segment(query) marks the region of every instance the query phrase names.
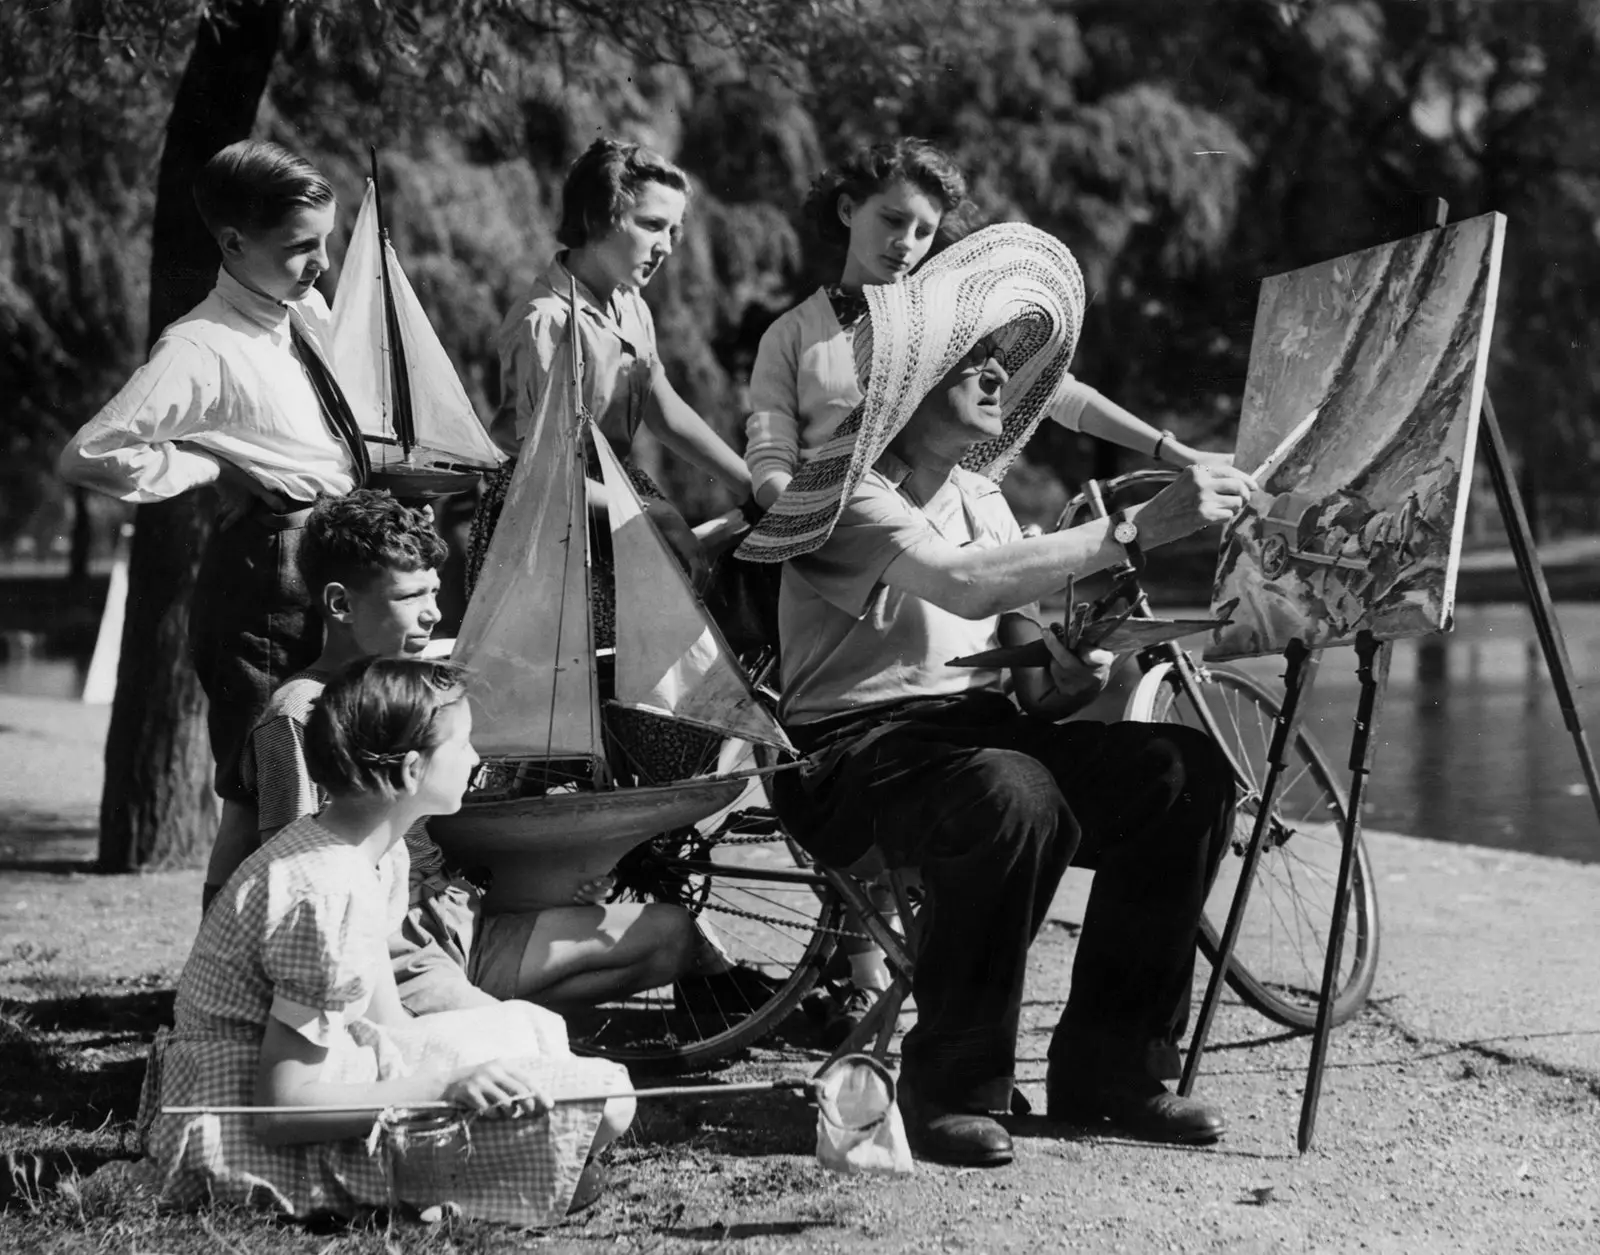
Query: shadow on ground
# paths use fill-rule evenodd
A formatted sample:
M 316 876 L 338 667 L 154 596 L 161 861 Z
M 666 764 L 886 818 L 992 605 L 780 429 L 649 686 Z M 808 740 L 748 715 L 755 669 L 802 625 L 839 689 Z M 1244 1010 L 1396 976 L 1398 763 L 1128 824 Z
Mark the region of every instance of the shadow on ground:
M 145 1053 L 157 1027 L 171 1020 L 171 990 L 139 990 L 113 993 L 75 993 L 26 1001 L 0 999 L 0 1144 L 7 1161 L 0 1182 L 0 1209 L 19 1198 L 35 1198 L 62 1178 L 90 1172 L 108 1160 L 133 1155 L 131 1140 L 144 1074 Z

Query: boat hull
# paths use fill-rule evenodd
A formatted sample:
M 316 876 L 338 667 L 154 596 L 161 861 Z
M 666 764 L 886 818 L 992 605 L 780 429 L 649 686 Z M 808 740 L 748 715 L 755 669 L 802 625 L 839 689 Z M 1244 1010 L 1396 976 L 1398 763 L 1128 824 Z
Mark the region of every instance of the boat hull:
M 470 468 L 441 451 L 420 446 L 413 448 L 411 457 L 406 460 L 387 438 L 377 439 L 369 437 L 367 443 L 372 464 L 367 487 L 386 489 L 400 499 L 430 499 L 458 494 L 473 489 L 491 467 Z
M 575 891 L 582 885 L 610 872 L 625 853 L 653 836 L 699 822 L 732 804 L 751 784 L 748 778 L 710 778 L 663 786 L 555 794 L 523 799 L 465 803 L 458 813 L 430 818 L 428 831 L 458 865 L 489 867 L 494 878 L 484 906 L 491 913 L 520 912 L 572 904 Z
M 479 481 L 481 474 L 423 466 L 408 467 L 398 466 L 374 466 L 367 482 L 368 487 L 386 490 L 400 500 L 430 500 L 459 494 L 471 490 Z

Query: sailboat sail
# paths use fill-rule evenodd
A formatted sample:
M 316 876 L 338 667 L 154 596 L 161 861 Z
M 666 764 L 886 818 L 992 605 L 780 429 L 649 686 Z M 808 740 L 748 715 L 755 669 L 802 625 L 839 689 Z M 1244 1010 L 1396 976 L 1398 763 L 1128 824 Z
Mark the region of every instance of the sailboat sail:
M 616 591 L 616 703 L 691 723 L 731 736 L 787 749 L 792 747 L 780 726 L 756 698 L 743 671 L 693 593 L 679 564 L 644 511 L 640 499 L 606 438 L 595 428 L 591 433 L 607 491 Z
M 484 756 L 603 759 L 587 566 L 587 512 L 581 454 L 583 423 L 578 413 L 570 354 L 556 355 L 528 437 L 524 442 L 484 564 L 457 639 L 454 657 L 470 669 L 469 694 L 474 716 L 473 743 Z
M 412 400 L 416 442 L 420 450 L 470 467 L 493 468 L 505 459 L 487 435 L 448 356 L 431 325 L 391 246 L 381 239 L 374 184 L 369 180 L 345 259 L 332 310 L 331 348 L 334 368 L 362 431 L 373 437 L 394 439 L 393 359 L 384 298 L 383 250 L 387 250 L 390 288 Z

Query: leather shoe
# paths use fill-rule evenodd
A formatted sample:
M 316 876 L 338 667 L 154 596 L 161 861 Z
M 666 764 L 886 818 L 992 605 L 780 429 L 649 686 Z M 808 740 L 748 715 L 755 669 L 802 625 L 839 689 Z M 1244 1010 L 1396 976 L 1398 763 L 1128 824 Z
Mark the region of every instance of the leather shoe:
M 1142 1075 L 1104 1078 L 1097 1082 L 1065 1081 L 1047 1075 L 1047 1114 L 1050 1119 L 1093 1127 L 1107 1122 L 1115 1132 L 1141 1140 L 1175 1143 L 1205 1143 L 1217 1140 L 1226 1128 L 1220 1113 L 1198 1100 L 1173 1094 L 1158 1080 Z
M 1002 1166 L 1012 1162 L 1014 1156 L 1011 1136 L 998 1121 L 983 1113 L 946 1110 L 934 1104 L 917 1102 L 902 1086 L 899 1104 L 905 1121 L 909 1145 L 915 1158 L 929 1162 L 958 1166 Z

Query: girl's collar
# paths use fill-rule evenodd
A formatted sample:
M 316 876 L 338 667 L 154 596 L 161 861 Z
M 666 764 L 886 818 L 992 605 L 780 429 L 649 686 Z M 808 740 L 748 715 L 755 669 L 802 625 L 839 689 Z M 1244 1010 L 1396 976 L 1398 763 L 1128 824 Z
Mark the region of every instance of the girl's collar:
M 838 322 L 843 329 L 849 329 L 866 317 L 869 311 L 867 299 L 863 293 L 852 293 L 847 291 L 839 284 L 825 286 L 823 290 Z

